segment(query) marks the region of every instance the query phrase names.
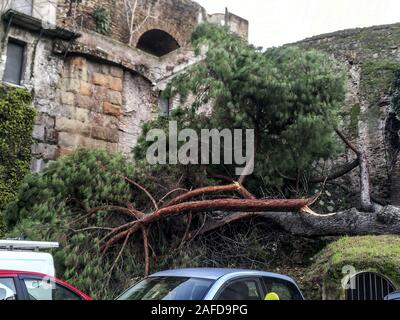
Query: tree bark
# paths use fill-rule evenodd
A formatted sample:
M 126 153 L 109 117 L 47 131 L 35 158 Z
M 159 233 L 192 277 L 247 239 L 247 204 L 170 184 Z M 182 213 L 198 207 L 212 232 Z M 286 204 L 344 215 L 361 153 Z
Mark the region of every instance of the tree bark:
M 360 150 L 352 144 L 344 135 L 339 129 L 336 129 L 336 132 L 345 144 L 356 154 L 359 161 L 360 167 L 360 205 L 362 210 L 366 212 L 374 212 L 374 207 L 372 203 L 371 198 L 369 166 L 368 158 L 367 153 L 363 146 Z
M 275 212 L 253 213 L 243 213 L 229 214 L 225 219 L 211 221 L 203 227 L 200 231 L 195 234 L 198 236 L 210 232 L 230 223 L 253 217 L 261 217 L 294 235 L 311 237 L 330 236 L 344 236 L 371 235 L 400 234 L 400 208 L 391 206 L 387 206 L 373 213 L 367 212 L 361 212 L 354 208 L 334 214 L 325 216 L 318 216 L 305 213 L 291 212 Z M 186 240 L 190 239 L 196 235 L 189 234 Z

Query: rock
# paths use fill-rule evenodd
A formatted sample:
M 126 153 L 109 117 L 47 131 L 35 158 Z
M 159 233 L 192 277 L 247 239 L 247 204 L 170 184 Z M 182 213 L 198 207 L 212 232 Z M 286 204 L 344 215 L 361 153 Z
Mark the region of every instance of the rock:
M 99 73 L 93 73 L 92 80 L 93 84 L 101 86 L 106 87 L 109 85 L 109 77 L 103 74 Z
M 110 77 L 109 84 L 109 88 L 115 91 L 122 92 L 123 90 L 123 83 L 121 78 L 114 77 Z
M 106 115 L 107 114 L 119 117 L 121 114 L 121 110 L 120 106 L 112 104 L 108 102 L 104 102 L 103 105 L 103 111 Z
M 121 106 L 122 104 L 122 97 L 121 93 L 117 91 L 109 90 L 108 93 L 108 99 L 110 103 L 116 105 Z
M 123 73 L 124 73 L 123 69 L 118 67 L 111 67 L 110 70 L 110 74 L 114 77 L 118 78 L 122 78 L 123 77 Z
M 92 96 L 93 92 L 93 85 L 88 83 L 89 82 L 81 81 L 80 92 L 81 95 L 84 96 Z
M 75 101 L 75 95 L 73 93 L 69 92 L 62 92 L 60 96 L 61 103 L 67 105 L 74 105 Z
M 77 120 L 65 118 L 64 117 L 62 118 L 58 118 L 56 121 L 56 127 L 55 125 L 56 130 L 65 132 L 78 133 L 82 134 L 87 135 L 90 133 L 90 129 L 88 126 L 81 122 Z

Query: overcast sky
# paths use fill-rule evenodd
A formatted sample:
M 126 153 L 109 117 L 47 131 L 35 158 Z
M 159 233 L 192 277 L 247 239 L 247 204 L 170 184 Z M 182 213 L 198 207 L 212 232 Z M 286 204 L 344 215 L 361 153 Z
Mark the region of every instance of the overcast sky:
M 400 22 L 400 0 L 195 0 L 207 9 L 208 13 L 224 12 L 226 6 L 229 11 L 245 18 L 250 21 L 250 42 L 258 46 L 269 47 L 297 41 L 311 36 L 334 31 L 357 27 L 362 27 Z

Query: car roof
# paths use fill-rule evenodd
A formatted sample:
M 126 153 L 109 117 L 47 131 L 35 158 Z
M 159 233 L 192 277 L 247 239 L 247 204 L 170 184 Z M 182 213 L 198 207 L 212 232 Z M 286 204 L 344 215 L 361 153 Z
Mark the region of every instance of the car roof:
M 46 275 L 41 273 L 28 271 L 9 270 L 8 270 L 0 270 L 0 275 L 4 276 L 5 275 L 19 275 L 24 274 L 24 275 L 41 276 L 48 276 Z
M 200 278 L 212 280 L 217 280 L 222 277 L 228 275 L 232 275 L 234 274 L 240 276 L 241 274 L 245 275 L 249 275 L 271 277 L 289 281 L 294 283 L 293 279 L 287 276 L 279 274 L 268 272 L 252 270 L 242 269 L 236 269 L 214 268 L 189 268 L 187 269 L 177 269 L 164 271 L 160 272 L 150 275 L 150 277 L 183 277 Z

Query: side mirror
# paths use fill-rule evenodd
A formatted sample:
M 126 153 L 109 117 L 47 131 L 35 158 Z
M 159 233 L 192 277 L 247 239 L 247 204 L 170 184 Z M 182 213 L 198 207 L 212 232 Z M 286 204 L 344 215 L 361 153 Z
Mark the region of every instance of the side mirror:
M 0 300 L 5 300 L 7 296 L 7 292 L 4 288 L 0 288 Z
M 272 293 L 268 293 L 265 297 L 265 300 L 270 301 L 279 301 L 280 299 L 279 295 L 277 293 L 271 292 Z

